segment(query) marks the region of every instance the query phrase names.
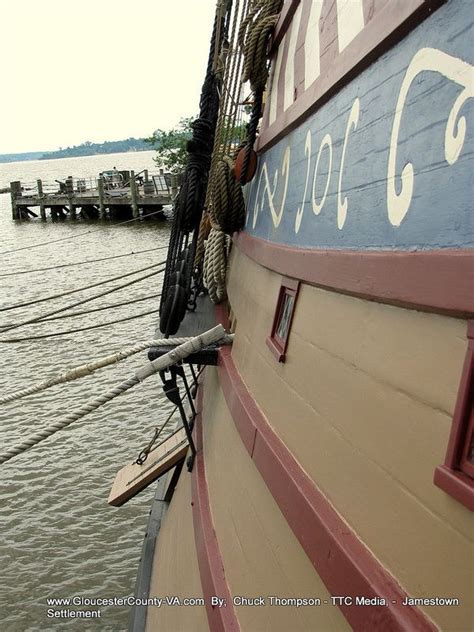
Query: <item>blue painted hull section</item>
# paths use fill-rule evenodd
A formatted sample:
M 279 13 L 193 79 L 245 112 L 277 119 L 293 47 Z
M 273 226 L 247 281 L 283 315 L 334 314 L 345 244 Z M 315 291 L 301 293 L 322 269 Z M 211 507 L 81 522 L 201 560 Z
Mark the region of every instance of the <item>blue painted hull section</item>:
M 474 221 L 472 208 L 474 193 L 474 100 L 472 96 L 472 66 L 474 62 L 473 3 L 469 0 L 451 0 L 422 23 L 404 39 L 382 56 L 297 128 L 260 156 L 257 173 L 248 189 L 248 214 L 246 231 L 257 237 L 294 247 L 332 249 L 419 250 L 474 247 Z M 406 209 L 390 212 L 390 181 L 394 183 L 393 199 L 397 203 L 402 186 L 401 173 L 406 163 L 412 163 L 414 173 L 412 194 Z M 445 136 L 449 117 L 458 99 L 462 105 L 454 114 L 454 132 L 465 123 L 465 134 L 457 155 L 448 162 Z M 407 76 L 415 67 L 419 57 L 422 68 L 408 84 Z M 401 113 L 398 135 L 393 139 L 397 108 Z M 390 180 L 390 157 L 395 155 L 395 177 Z M 348 125 L 351 109 L 357 124 Z M 347 202 L 346 214 L 340 209 L 345 198 Z M 407 89 L 405 102 L 401 102 L 404 85 Z M 450 69 L 457 73 L 455 80 L 449 77 Z M 420 52 L 423 48 L 427 51 L 425 58 Z M 358 99 L 358 117 L 354 115 Z M 436 69 L 428 67 L 432 60 Z

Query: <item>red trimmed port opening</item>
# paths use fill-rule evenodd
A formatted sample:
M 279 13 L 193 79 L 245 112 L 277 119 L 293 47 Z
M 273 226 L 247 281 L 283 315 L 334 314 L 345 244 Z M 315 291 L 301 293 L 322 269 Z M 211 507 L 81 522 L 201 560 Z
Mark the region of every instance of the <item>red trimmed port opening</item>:
M 270 336 L 266 340 L 267 345 L 279 362 L 284 362 L 289 339 L 294 312 L 300 284 L 299 280 L 287 278 L 282 278 L 281 285 L 278 297 Z
M 469 321 L 468 326 L 468 344 L 453 419 L 446 455 L 445 463 L 435 468 L 434 483 L 443 490 L 472 511 L 474 511 L 474 321 Z

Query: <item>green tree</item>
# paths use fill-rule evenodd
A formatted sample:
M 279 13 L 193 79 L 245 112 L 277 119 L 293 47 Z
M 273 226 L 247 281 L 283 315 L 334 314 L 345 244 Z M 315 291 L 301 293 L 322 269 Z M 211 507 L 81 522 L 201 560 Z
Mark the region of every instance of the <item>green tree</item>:
M 191 124 L 195 118 L 191 117 L 189 118 L 181 118 L 177 126 L 168 131 L 157 129 L 150 138 L 144 140 L 156 150 L 157 155 L 154 159 L 158 166 L 163 168 L 172 173 L 178 173 L 184 171 L 186 165 L 187 157 L 186 145 L 188 140 L 192 137 L 192 131 Z

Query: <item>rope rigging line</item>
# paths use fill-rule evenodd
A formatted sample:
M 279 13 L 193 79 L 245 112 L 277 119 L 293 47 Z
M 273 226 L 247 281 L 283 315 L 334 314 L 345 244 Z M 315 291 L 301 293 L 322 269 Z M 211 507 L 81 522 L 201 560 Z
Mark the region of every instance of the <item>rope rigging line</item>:
M 0 251 L 0 255 L 10 254 L 21 251 L 49 245 L 52 244 L 81 237 L 99 232 L 103 233 L 102 229 L 93 229 L 76 234 L 45 242 L 41 242 L 6 251 Z M 134 222 L 140 221 L 144 218 L 140 217 L 135 218 L 114 224 L 111 225 L 113 228 Z M 148 218 L 158 214 L 162 214 L 162 210 L 150 213 L 148 213 L 146 217 Z
M 5 404 L 48 389 L 54 386 L 79 379 L 92 374 L 98 370 L 105 367 L 119 362 L 151 347 L 178 346 L 192 339 L 189 336 L 180 338 L 156 339 L 138 343 L 131 347 L 126 348 L 96 360 L 61 372 L 52 377 L 20 390 L 6 396 L 0 397 L 0 404 Z M 230 343 L 233 339 L 233 335 L 225 335 L 222 339 L 223 344 Z
M 153 294 L 131 300 L 111 304 L 100 307 L 69 313 L 53 316 L 49 318 L 42 318 L 39 322 L 40 324 L 53 321 L 76 317 L 93 313 L 130 305 L 140 302 L 151 300 L 160 297 L 161 293 Z M 7 327 L 15 323 L 9 323 L 4 326 Z M 2 327 L 0 327 L 0 335 L 1 333 Z
M 163 267 L 148 274 L 132 280 L 128 282 L 105 291 L 75 302 L 52 311 L 3 328 L 1 330 L 1 335 L 13 329 L 40 321 L 47 317 L 66 311 L 72 308 L 92 301 L 142 281 L 152 276 L 162 273 L 164 269 Z M 4 341 L 0 339 L 0 343 Z
M 24 307 L 28 307 L 34 304 L 51 300 L 86 290 L 134 275 L 140 272 L 151 269 L 164 264 L 164 260 L 160 262 L 146 266 L 128 273 L 109 278 L 105 280 L 63 292 L 38 299 L 28 301 L 21 303 L 13 304 L 15 305 L 0 308 L 0 312 L 7 311 Z
M 248 0 L 242 10 L 240 25 L 234 37 L 242 52 L 239 62 L 230 72 L 230 84 L 227 97 L 222 105 L 219 115 L 218 129 L 225 127 L 224 142 L 219 145 L 216 140 L 206 203 L 208 215 L 207 223 L 203 218 L 200 229 L 197 265 L 202 265 L 204 284 L 213 303 L 219 303 L 226 298 L 225 278 L 229 243 L 229 236 L 243 228 L 245 221 L 245 205 L 242 188 L 253 176 L 251 165 L 256 166 L 253 149 L 262 112 L 263 95 L 268 77 L 268 61 L 267 57 L 268 41 L 277 22 L 282 0 Z M 237 94 L 238 86 L 249 80 L 254 94 L 251 116 L 247 128 L 247 138 L 240 155 L 235 162 L 228 154 L 232 154 L 232 143 L 238 111 L 233 104 L 239 101 Z M 235 82 L 235 75 L 240 79 Z
M 162 425 L 156 427 L 152 438 L 139 454 L 135 462 L 135 463 L 142 466 L 147 459 L 149 454 L 160 447 L 163 442 L 167 440 L 169 436 L 165 437 L 161 442 L 156 445 L 155 444 L 166 428 L 178 409 L 178 405 L 175 405 Z M 196 384 L 205 367 L 203 366 L 195 377 L 192 383 Z M 184 401 L 187 396 L 187 391 L 185 391 L 180 399 L 181 403 Z M 227 344 L 225 341 L 227 337 L 223 337 L 221 344 Z M 173 434 L 178 431 L 174 431 Z
M 138 370 L 129 378 L 105 393 L 89 401 L 74 412 L 68 414 L 63 420 L 55 422 L 33 434 L 27 439 L 0 455 L 0 464 L 5 462 L 33 447 L 53 434 L 61 430 L 127 391 L 157 372 L 164 370 L 170 366 L 179 362 L 192 353 L 198 351 L 204 347 L 217 342 L 224 337 L 225 331 L 221 324 L 191 339 Z
M 91 260 L 62 264 L 54 266 L 39 268 L 28 270 L 22 270 L 14 272 L 0 274 L 0 277 L 8 277 L 46 271 L 68 267 L 84 265 L 94 263 L 135 255 L 151 252 L 167 249 L 168 245 L 160 247 L 154 248 L 117 255 Z
M 41 335 L 20 337 L 16 338 L 0 339 L 0 344 L 5 343 L 12 343 L 43 339 L 47 338 L 70 335 L 80 332 L 100 328 L 127 321 L 143 317 L 152 314 L 159 313 L 159 308 L 138 314 L 125 317 L 107 322 L 74 329 L 46 334 Z
M 225 54 L 230 15 L 232 4 L 230 0 L 217 2 L 216 11 L 206 73 L 201 92 L 199 117 L 192 123 L 193 136 L 187 143 L 187 162 L 181 187 L 174 207 L 172 228 L 160 304 L 160 330 L 167 336 L 175 334 L 188 308 L 195 307 L 196 296 L 202 290 L 199 281 L 194 274 L 194 264 L 198 235 L 198 230 L 206 198 L 209 172 L 211 161 L 219 109 L 219 91 L 221 80 L 219 67 L 222 58 Z

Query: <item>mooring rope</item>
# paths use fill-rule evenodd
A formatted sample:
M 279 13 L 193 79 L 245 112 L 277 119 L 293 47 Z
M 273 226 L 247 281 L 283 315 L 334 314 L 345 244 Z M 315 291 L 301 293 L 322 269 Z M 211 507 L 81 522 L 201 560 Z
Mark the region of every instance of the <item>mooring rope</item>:
M 154 299 L 161 296 L 161 292 L 156 294 L 153 294 L 131 300 L 110 304 L 100 307 L 63 314 L 62 314 L 48 318 L 43 318 L 37 323 L 41 324 L 57 320 L 61 320 L 80 316 L 101 311 L 107 310 L 129 305 Z M 15 323 L 7 323 L 4 327 L 8 327 Z M 0 326 L 0 334 L 3 327 L 4 326 Z
M 0 332 L 2 335 L 11 330 L 23 326 L 41 321 L 45 318 L 68 310 L 72 308 L 92 301 L 140 282 L 146 279 L 161 273 L 164 269 L 164 267 L 137 278 L 127 282 L 127 283 L 116 286 L 108 290 L 62 307 L 54 310 L 9 326 L 3 327 Z M 4 342 L 1 338 L 0 342 Z
M 165 338 L 146 341 L 138 343 L 131 347 L 126 348 L 109 355 L 101 358 L 59 373 L 52 377 L 20 390 L 0 398 L 0 404 L 4 404 L 48 389 L 56 385 L 76 380 L 89 375 L 102 368 L 117 363 L 150 347 L 179 346 L 193 339 L 189 337 L 182 337 L 180 338 Z M 230 335 L 225 335 L 222 339 L 222 344 L 227 344 L 232 342 L 233 337 Z
M 14 249 L 0 252 L 0 256 L 2 255 L 15 253 L 20 251 L 27 250 L 44 246 L 48 246 L 51 244 L 69 240 L 100 232 L 103 234 L 103 229 L 91 229 L 80 233 L 57 239 L 32 244 Z M 142 216 L 128 220 L 112 224 L 111 227 L 115 228 L 119 226 L 142 220 Z M 163 212 L 162 210 L 154 212 L 146 214 L 147 219 L 148 218 Z
M 13 343 L 44 339 L 61 336 L 66 336 L 81 332 L 109 326 L 112 325 L 144 317 L 151 314 L 156 314 L 160 310 L 156 309 L 128 316 L 111 321 L 83 327 L 62 331 L 38 335 L 34 335 L 4 339 L 0 339 L 0 343 L 8 344 Z
M 115 259 L 125 257 L 162 250 L 167 249 L 168 245 L 165 246 L 127 253 L 100 258 L 98 259 L 67 263 L 48 267 L 38 268 L 25 270 L 21 270 L 13 272 L 0 274 L 0 277 L 7 277 L 47 271 L 68 267 L 73 267 Z
M 111 282 L 132 276 L 141 272 L 155 268 L 159 266 L 164 265 L 165 261 L 161 261 L 154 264 L 150 264 L 142 268 L 132 271 L 128 273 L 108 278 L 104 280 L 69 290 L 56 294 L 15 304 L 10 306 L 0 308 L 0 312 L 27 307 L 41 302 L 45 302 L 59 298 L 85 290 L 91 289 Z
M 20 454 L 81 418 L 127 391 L 157 372 L 164 370 L 170 366 L 179 362 L 192 353 L 196 352 L 205 347 L 222 339 L 226 333 L 222 325 L 217 326 L 191 339 L 136 371 L 134 375 L 102 395 L 91 400 L 75 411 L 67 415 L 63 420 L 55 422 L 37 432 L 21 443 L 9 449 L 0 456 L 0 464 L 5 462 Z

